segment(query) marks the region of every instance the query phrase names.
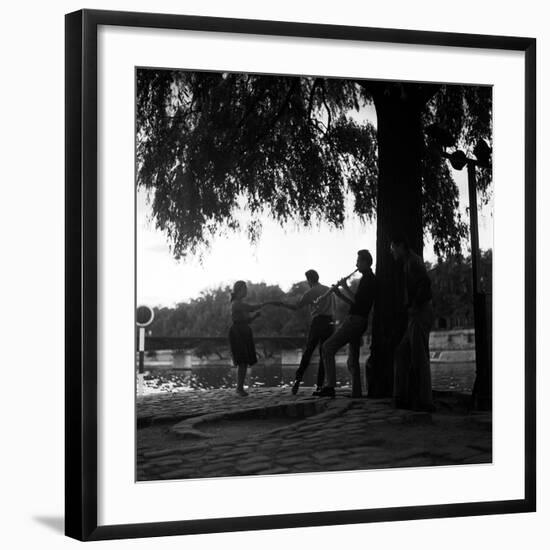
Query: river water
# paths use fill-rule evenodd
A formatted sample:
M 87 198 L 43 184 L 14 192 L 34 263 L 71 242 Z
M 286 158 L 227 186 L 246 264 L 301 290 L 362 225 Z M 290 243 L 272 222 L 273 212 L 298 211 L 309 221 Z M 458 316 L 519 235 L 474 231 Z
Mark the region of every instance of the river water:
M 178 370 L 167 367 L 158 368 L 147 366 L 144 381 L 143 393 L 149 393 L 183 391 L 202 390 L 235 387 L 236 368 L 224 365 L 200 365 L 184 370 Z M 452 390 L 466 392 L 471 392 L 475 376 L 475 362 L 460 363 L 432 363 L 431 368 L 433 390 Z M 252 387 L 283 387 L 291 385 L 294 380 L 296 365 L 274 365 L 258 364 L 248 369 L 246 384 Z M 348 370 L 345 366 L 337 366 L 337 387 L 350 387 L 351 382 Z M 304 377 L 303 386 L 314 386 L 316 382 L 317 365 L 311 365 Z

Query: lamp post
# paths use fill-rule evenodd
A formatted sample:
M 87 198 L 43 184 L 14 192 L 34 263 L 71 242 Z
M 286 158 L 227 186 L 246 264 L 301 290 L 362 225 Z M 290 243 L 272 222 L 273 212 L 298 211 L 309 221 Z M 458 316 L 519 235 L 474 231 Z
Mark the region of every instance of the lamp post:
M 479 237 L 477 203 L 476 176 L 476 166 L 489 167 L 491 151 L 485 141 L 479 140 L 473 151 L 476 158 L 469 158 L 461 149 L 449 154 L 445 149 L 454 145 L 455 140 L 446 130 L 434 124 L 427 129 L 427 133 L 432 143 L 438 147 L 438 153 L 449 160 L 454 169 L 461 170 L 467 166 L 469 205 L 471 250 L 475 336 L 476 368 L 476 375 L 472 393 L 473 407 L 482 410 L 489 410 L 492 405 L 492 323 L 487 313 L 487 294 L 483 291 L 481 283 Z

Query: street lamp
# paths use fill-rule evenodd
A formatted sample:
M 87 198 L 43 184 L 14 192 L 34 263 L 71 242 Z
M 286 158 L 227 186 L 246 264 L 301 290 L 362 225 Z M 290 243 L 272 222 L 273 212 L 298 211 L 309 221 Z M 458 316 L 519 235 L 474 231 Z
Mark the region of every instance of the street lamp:
M 455 145 L 455 139 L 447 130 L 437 125 L 432 125 L 425 130 L 432 145 L 441 156 L 449 160 L 453 168 L 459 171 L 467 167 L 469 204 L 471 251 L 473 286 L 474 321 L 475 325 L 476 377 L 472 394 L 474 407 L 483 410 L 490 409 L 492 402 L 492 372 L 491 333 L 487 313 L 487 297 L 481 286 L 479 238 L 476 181 L 476 167 L 490 167 L 491 150 L 485 141 L 479 140 L 473 151 L 475 158 L 470 158 L 460 149 L 448 154 L 446 149 Z

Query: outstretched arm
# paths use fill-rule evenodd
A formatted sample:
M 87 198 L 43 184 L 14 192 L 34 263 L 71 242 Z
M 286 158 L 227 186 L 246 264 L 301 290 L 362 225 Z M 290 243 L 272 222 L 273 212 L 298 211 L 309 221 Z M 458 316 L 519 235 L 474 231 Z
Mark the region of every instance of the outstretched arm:
M 279 307 L 283 307 L 290 310 L 295 311 L 296 311 L 308 304 L 302 299 L 297 303 L 296 304 L 288 303 L 281 301 L 273 301 L 265 302 L 264 305 L 270 305 Z
M 283 307 L 290 310 L 297 311 L 299 308 L 298 304 L 291 304 L 289 303 L 280 302 L 272 304 L 281 307 Z
M 250 317 L 248 321 L 249 323 L 253 321 L 262 315 L 261 314 L 258 310 L 258 312 L 254 314 L 254 315 Z

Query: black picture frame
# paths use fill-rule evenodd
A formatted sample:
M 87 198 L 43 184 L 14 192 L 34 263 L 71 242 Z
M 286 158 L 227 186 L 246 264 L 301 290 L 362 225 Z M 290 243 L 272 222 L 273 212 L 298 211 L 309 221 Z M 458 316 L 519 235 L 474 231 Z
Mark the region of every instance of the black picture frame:
M 312 526 L 525 512 L 535 511 L 536 501 L 536 147 L 536 40 L 532 38 L 493 36 L 251 20 L 144 13 L 84 10 L 66 15 L 65 57 L 66 67 L 66 313 L 66 394 L 65 455 L 66 467 L 65 490 L 66 535 L 83 541 Z M 98 526 L 97 456 L 98 344 L 97 275 L 98 266 L 97 135 L 97 33 L 99 25 L 187 30 L 343 40 L 373 41 L 387 43 L 493 49 L 524 52 L 525 58 L 525 352 L 525 498 L 512 500 L 372 509 L 175 521 L 169 522 Z

